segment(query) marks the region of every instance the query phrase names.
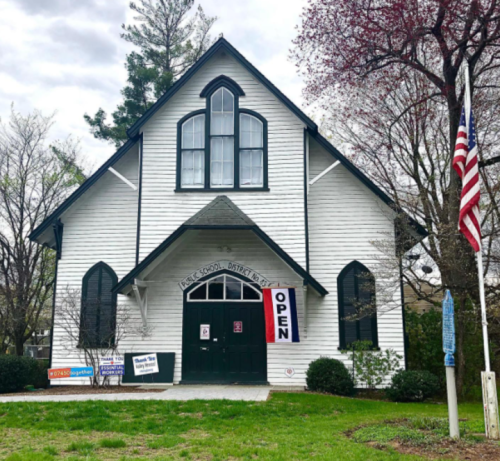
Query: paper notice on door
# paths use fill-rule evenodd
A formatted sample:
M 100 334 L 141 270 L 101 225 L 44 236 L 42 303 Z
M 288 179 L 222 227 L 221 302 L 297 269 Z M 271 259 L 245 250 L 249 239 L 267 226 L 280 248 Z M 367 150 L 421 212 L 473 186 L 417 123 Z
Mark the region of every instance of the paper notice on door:
M 208 324 L 201 324 L 200 327 L 200 340 L 209 340 L 210 338 L 210 325 Z

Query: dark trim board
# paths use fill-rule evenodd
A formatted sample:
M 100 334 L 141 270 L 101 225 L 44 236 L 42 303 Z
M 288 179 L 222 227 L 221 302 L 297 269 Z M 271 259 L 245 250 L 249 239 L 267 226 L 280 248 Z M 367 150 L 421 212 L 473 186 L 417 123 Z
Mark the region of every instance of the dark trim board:
M 210 96 L 219 88 L 223 86 L 227 88 L 236 96 L 245 96 L 244 92 L 240 85 L 231 78 L 224 75 L 220 75 L 208 83 L 204 88 L 200 94 L 200 97 L 204 98 Z
M 107 172 L 109 167 L 110 167 L 126 154 L 136 143 L 140 137 L 135 137 L 130 139 L 112 156 L 89 178 L 76 190 L 49 216 L 29 235 L 29 240 L 35 240 L 42 235 L 43 232 L 47 230 L 49 226 L 57 220 L 64 211 L 65 211 L 75 202 L 93 185 Z
M 142 132 L 140 136 L 139 147 L 139 162 L 138 195 L 138 206 L 137 225 L 136 246 L 136 250 L 135 265 L 137 265 L 139 261 L 140 245 L 141 218 L 142 196 L 142 187 L 143 165 L 143 136 Z
M 309 234 L 308 211 L 308 191 L 309 187 L 308 168 L 308 153 L 307 144 L 308 140 L 307 136 L 308 136 L 307 130 L 304 129 L 303 143 L 304 155 L 304 194 L 304 213 L 305 235 L 306 266 L 306 269 L 309 273 L 310 267 L 309 244 Z

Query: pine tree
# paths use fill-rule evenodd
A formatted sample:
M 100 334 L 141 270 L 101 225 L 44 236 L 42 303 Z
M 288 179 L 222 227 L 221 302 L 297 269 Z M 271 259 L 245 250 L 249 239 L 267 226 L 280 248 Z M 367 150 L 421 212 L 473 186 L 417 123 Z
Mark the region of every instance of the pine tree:
M 130 25 L 121 25 L 124 31 L 120 36 L 125 40 L 137 46 L 140 50 L 127 55 L 125 66 L 128 73 L 127 85 L 121 91 L 124 100 L 111 115 L 112 123 L 108 125 L 106 112 L 101 108 L 92 117 L 85 113 L 84 118 L 89 125 L 94 137 L 113 143 L 118 147 L 127 140 L 126 130 L 163 94 L 171 87 L 175 80 L 183 74 L 210 46 L 212 42 L 209 32 L 217 17 L 207 17 L 200 5 L 195 13 L 189 18 L 189 13 L 194 5 L 194 0 L 139 0 L 139 4 L 130 2 L 130 8 L 138 14 L 134 18 L 138 24 Z

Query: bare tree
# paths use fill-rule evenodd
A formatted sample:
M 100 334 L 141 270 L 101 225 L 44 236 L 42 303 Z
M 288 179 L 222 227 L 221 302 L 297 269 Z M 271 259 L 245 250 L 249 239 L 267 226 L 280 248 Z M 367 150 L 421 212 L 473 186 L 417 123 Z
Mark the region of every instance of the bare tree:
M 3 328 L 3 339 L 13 343 L 17 355 L 23 355 L 24 344 L 38 327 L 39 319 L 47 312 L 52 294 L 55 258 L 54 252 L 29 240 L 28 235 L 86 178 L 77 164 L 78 145 L 71 138 L 48 146 L 47 137 L 53 122 L 53 116 L 46 117 L 36 110 L 25 117 L 12 109 L 10 122 L 0 126 L 0 324 Z
M 99 338 L 96 338 L 96 326 L 92 319 L 98 309 L 100 310 L 99 300 L 95 299 L 83 301 L 80 290 L 68 286 L 58 293 L 55 311 L 54 327 L 57 331 L 57 341 L 62 343 L 67 354 L 76 354 L 78 359 L 84 361 L 86 365 L 94 369 L 94 375 L 90 380 L 90 384 L 94 387 L 101 387 L 109 385 L 109 376 L 100 376 L 99 362 L 104 357 L 122 355 L 120 347 L 124 339 L 143 338 L 150 334 L 150 328 L 142 326 L 141 322 L 137 317 L 137 312 L 124 305 L 119 305 L 115 316 L 107 316 L 104 325 L 101 319 Z

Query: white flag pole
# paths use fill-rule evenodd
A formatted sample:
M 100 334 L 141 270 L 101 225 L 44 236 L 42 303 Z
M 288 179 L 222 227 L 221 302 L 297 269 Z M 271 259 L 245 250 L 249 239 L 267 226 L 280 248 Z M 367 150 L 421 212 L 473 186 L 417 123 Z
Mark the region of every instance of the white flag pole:
M 476 253 L 481 311 L 481 317 L 483 340 L 485 363 L 485 372 L 481 372 L 483 401 L 486 433 L 487 437 L 496 440 L 500 438 L 499 417 L 495 373 L 491 372 L 487 321 L 484 282 L 484 278 L 482 256 L 482 245 L 480 241 L 480 250 Z M 471 109 L 471 95 L 469 69 L 467 60 L 465 60 L 465 83 L 466 83 L 464 104 L 465 108 L 467 136 L 469 139 L 469 128 Z

